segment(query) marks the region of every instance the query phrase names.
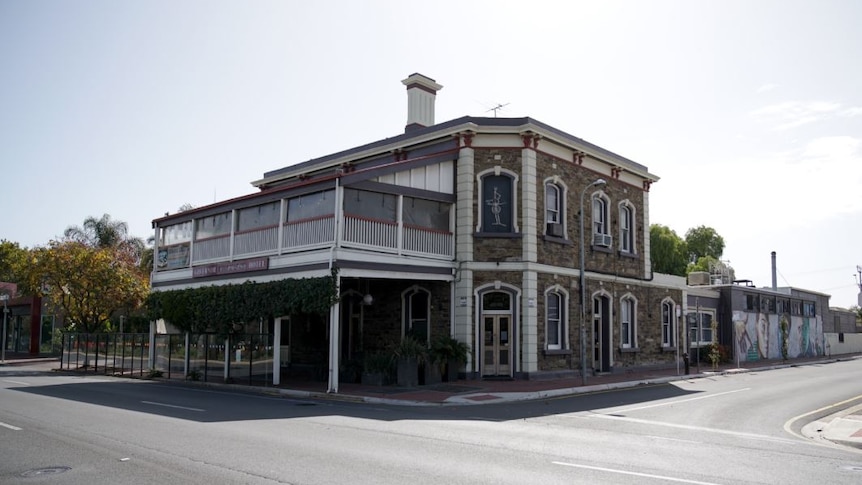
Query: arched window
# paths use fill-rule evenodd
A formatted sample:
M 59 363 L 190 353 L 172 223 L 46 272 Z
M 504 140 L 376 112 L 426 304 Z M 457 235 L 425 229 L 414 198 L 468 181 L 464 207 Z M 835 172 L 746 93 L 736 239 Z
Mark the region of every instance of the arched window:
M 612 237 L 610 234 L 609 213 L 608 215 L 609 200 L 603 193 L 599 192 L 592 196 L 592 205 L 593 243 L 594 246 L 610 247 L 612 242 Z
M 402 335 L 410 335 L 422 342 L 430 343 L 430 292 L 422 287 L 414 286 L 402 293 L 402 306 L 403 310 L 402 329 Z
M 477 232 L 484 233 L 514 233 L 518 232 L 516 221 L 517 208 L 516 175 L 498 167 L 485 173 L 479 175 L 479 217 Z
M 545 182 L 545 211 L 546 235 L 554 237 L 566 238 L 565 225 L 565 187 L 561 184 L 550 180 Z
M 621 299 L 620 316 L 620 346 L 623 348 L 637 348 L 637 343 L 636 312 L 637 302 L 634 297 L 630 295 L 626 295 Z
M 559 287 L 555 287 L 546 292 L 545 303 L 546 349 L 553 350 L 565 349 L 568 340 L 567 297 L 566 293 Z
M 662 340 L 662 347 L 666 347 L 671 348 L 675 346 L 675 305 L 672 300 L 666 299 L 661 303 L 661 318 Z
M 619 207 L 619 227 L 620 235 L 619 248 L 622 253 L 635 254 L 635 214 L 634 207 L 627 201 L 623 201 Z

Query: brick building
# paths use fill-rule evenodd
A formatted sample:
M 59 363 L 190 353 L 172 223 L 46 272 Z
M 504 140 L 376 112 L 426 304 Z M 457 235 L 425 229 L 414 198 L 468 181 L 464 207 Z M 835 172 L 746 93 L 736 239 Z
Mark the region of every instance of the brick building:
M 158 260 L 152 279 L 152 291 L 168 291 L 193 287 L 327 275 L 336 265 L 341 298 L 328 317 L 297 315 L 273 316 L 265 326 L 290 352 L 281 362 L 324 361 L 330 370 L 329 389 L 338 391 L 338 367 L 358 356 L 388 347 L 409 333 L 429 342 L 435 335 L 448 334 L 471 346 L 470 359 L 460 372 L 470 378 L 507 377 L 537 379 L 580 374 L 584 360 L 587 373 L 612 372 L 629 367 L 674 365 L 684 332 L 680 331 L 685 279 L 652 273 L 649 255 L 649 190 L 657 178 L 644 166 L 531 118 L 464 117 L 437 124 L 434 119 L 436 93 L 443 87 L 419 73 L 404 79 L 408 97 L 407 127 L 404 134 L 272 171 L 253 183 L 256 193 L 154 220 Z M 581 306 L 581 279 L 587 305 Z

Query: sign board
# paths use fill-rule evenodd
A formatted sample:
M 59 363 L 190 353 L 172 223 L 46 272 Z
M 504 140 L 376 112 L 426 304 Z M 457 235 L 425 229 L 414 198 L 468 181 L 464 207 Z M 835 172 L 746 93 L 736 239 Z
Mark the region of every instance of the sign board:
M 258 258 L 229 262 L 216 263 L 202 266 L 197 266 L 193 268 L 193 277 L 196 278 L 214 276 L 237 273 L 266 270 L 268 269 L 269 257 Z

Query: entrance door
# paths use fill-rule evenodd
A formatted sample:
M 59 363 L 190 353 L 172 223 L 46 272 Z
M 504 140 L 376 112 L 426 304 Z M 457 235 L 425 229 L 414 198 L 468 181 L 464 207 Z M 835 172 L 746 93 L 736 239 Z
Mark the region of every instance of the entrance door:
M 611 323 L 610 298 L 603 295 L 594 297 L 593 325 L 594 359 L 593 366 L 596 372 L 610 372 L 611 368 Z
M 511 354 L 510 350 L 511 326 L 511 315 L 485 315 L 483 319 L 483 325 L 482 374 L 486 376 L 511 376 Z

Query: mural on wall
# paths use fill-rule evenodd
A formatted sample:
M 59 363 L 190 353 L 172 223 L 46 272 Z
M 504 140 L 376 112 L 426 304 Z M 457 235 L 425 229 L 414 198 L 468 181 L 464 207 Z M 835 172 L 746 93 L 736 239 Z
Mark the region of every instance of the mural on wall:
M 782 334 L 780 323 L 781 315 L 736 311 L 733 315 L 736 351 L 741 361 L 754 361 L 762 359 L 781 359 L 781 338 Z M 822 319 L 819 315 L 815 317 L 793 316 L 788 316 L 788 358 L 812 357 L 824 355 Z

